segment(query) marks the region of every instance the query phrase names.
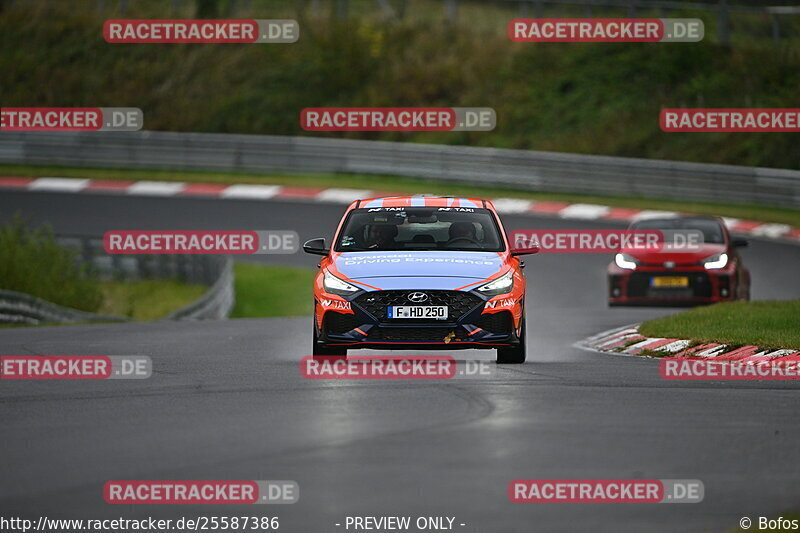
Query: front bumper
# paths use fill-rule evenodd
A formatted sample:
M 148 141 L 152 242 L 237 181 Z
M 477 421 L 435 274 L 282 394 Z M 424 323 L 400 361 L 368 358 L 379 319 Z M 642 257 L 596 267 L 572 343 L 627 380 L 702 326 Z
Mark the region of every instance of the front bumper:
M 408 305 L 408 290 L 367 291 L 349 299 L 350 313 L 329 309 L 317 314 L 316 328 L 319 341 L 327 345 L 346 345 L 354 348 L 429 349 L 490 348 L 511 346 L 519 343 L 517 323 L 513 309 L 492 310 L 484 313 L 487 299 L 473 292 L 465 291 L 425 290 L 430 298 L 428 305 L 448 305 L 449 315 L 448 320 L 412 319 L 387 319 L 387 308 L 391 305 Z M 520 313 L 522 302 L 518 302 Z
M 610 305 L 698 305 L 736 300 L 736 288 L 734 284 L 734 271 L 726 269 L 716 270 L 707 270 L 702 267 L 689 267 L 674 269 L 667 269 L 655 267 L 640 267 L 635 270 L 627 270 L 611 267 L 608 273 L 608 301 Z M 654 287 L 652 280 L 658 277 L 684 277 L 688 279 L 688 285 L 684 287 Z

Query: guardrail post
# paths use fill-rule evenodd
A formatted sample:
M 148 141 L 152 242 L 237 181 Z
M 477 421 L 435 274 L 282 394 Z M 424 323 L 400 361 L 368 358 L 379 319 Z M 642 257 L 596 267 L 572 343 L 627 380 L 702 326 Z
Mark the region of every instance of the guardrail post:
M 628 7 L 628 16 L 631 18 L 637 18 L 637 7 L 636 0 L 629 0 Z
M 213 283 L 221 274 L 223 269 L 222 269 L 225 259 L 221 257 L 208 256 L 202 265 L 204 270 L 204 282 L 209 285 Z
M 458 5 L 457 0 L 445 0 L 445 15 L 447 20 L 451 23 L 456 23 L 458 18 Z
M 109 276 L 111 280 L 119 280 L 123 279 L 123 274 L 121 264 L 121 256 L 118 254 L 110 254 L 111 262 L 111 271 Z
M 771 16 L 772 36 L 776 47 L 780 47 L 780 24 L 779 15 L 776 13 L 772 13 Z
M 186 256 L 178 254 L 175 259 L 175 278 L 183 282 L 191 283 L 193 282 L 191 274 L 192 274 L 191 268 L 189 266 Z
M 587 18 L 592 18 L 592 9 L 591 5 L 587 4 L 584 7 L 584 17 Z
M 336 15 L 338 19 L 343 20 L 347 19 L 348 15 L 348 0 L 336 0 Z
M 202 256 L 193 261 L 193 269 L 194 283 L 201 283 L 208 284 L 208 277 L 205 273 L 205 266 L 208 260 L 207 256 Z
M 729 9 L 727 0 L 720 0 L 718 11 L 718 38 L 720 43 L 724 45 L 730 45 L 730 32 Z
M 381 9 L 384 15 L 389 18 L 394 18 L 395 14 L 394 10 L 388 0 L 376 0 L 377 4 Z
M 146 278 L 154 278 L 158 279 L 158 265 L 157 261 L 159 256 L 155 255 L 144 255 L 139 257 L 140 261 L 140 267 L 144 267 L 143 269 L 143 273 Z
M 165 279 L 169 277 L 173 277 L 178 278 L 178 272 L 177 257 L 174 256 L 172 257 L 165 255 L 159 255 L 159 271 L 158 275 L 160 279 Z
M 209 284 L 213 283 L 214 273 L 210 272 L 211 258 L 210 256 L 202 256 L 200 261 L 197 262 L 196 267 L 198 270 L 197 275 L 197 279 L 201 280 L 205 284 Z
M 542 0 L 536 0 L 535 5 L 535 17 L 538 18 L 543 18 L 543 4 Z
M 521 0 L 519 3 L 519 14 L 520 18 L 528 18 L 529 6 L 528 2 L 525 0 Z

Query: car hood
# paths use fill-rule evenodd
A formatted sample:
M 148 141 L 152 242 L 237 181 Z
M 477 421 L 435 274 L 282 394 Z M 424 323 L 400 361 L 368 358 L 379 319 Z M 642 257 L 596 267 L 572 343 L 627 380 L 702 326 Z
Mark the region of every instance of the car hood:
M 632 251 L 628 249 L 622 249 L 624 253 L 638 260 L 641 264 L 648 265 L 662 265 L 666 262 L 673 262 L 676 266 L 683 265 L 695 265 L 700 263 L 709 257 L 719 253 L 725 252 L 727 248 L 724 244 L 703 244 L 697 250 L 689 252 L 654 252 Z
M 399 251 L 397 252 L 347 252 L 335 254 L 332 260 L 336 270 L 351 280 L 382 290 L 399 289 L 438 289 L 451 290 L 480 282 L 500 273 L 504 268 L 502 255 L 495 252 Z

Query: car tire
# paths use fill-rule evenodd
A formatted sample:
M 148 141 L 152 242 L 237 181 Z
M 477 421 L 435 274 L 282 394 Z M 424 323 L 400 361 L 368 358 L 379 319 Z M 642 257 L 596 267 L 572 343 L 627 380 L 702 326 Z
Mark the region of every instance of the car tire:
M 523 322 L 522 333 L 519 342 L 516 346 L 499 348 L 497 350 L 497 364 L 521 364 L 525 362 L 526 358 L 526 326 L 523 317 Z
M 314 327 L 312 349 L 312 355 L 316 358 L 329 358 L 333 357 L 342 358 L 346 358 L 347 354 L 347 348 L 342 346 L 328 346 L 319 342 L 316 327 Z

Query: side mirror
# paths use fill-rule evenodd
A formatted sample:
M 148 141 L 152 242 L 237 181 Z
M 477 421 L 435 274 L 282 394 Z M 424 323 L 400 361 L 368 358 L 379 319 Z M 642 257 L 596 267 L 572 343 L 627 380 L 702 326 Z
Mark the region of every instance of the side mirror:
M 516 256 L 526 255 L 538 253 L 541 249 L 536 245 L 531 245 L 526 247 L 512 247 L 510 251 L 511 255 Z
M 302 247 L 305 253 L 325 256 L 329 254 L 330 250 L 326 247 L 324 238 L 317 238 L 306 241 Z
M 749 244 L 748 240 L 740 238 L 736 238 L 731 240 L 731 246 L 735 248 L 742 247 L 747 247 Z

